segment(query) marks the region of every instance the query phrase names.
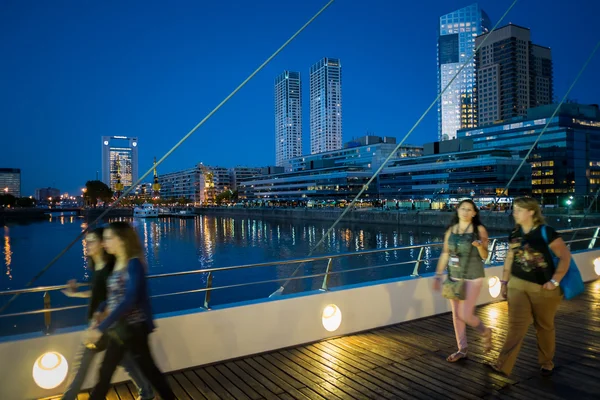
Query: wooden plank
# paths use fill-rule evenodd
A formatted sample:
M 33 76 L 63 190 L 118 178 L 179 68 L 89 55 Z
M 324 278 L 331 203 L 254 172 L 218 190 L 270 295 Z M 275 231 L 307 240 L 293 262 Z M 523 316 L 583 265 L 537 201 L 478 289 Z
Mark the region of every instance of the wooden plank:
M 284 393 L 284 390 L 268 379 L 263 375 L 259 373 L 253 369 L 246 363 L 240 362 L 241 366 L 233 362 L 229 362 L 224 364 L 237 375 L 243 379 L 247 382 L 251 383 L 253 381 L 262 386 L 269 391 L 277 395 Z M 262 389 L 258 389 L 258 387 L 253 386 L 258 393 L 263 393 Z M 267 396 L 263 394 L 265 397 Z
M 242 385 L 249 391 L 247 393 L 241 390 L 236 384 L 242 384 L 238 379 L 234 379 L 238 382 L 235 383 L 227 378 L 227 377 L 218 371 L 214 366 L 206 367 L 206 371 L 236 399 L 243 400 L 247 400 L 260 398 L 256 392 L 246 385 Z
M 205 369 L 202 368 L 194 370 L 194 373 L 203 381 L 217 394 L 219 398 L 227 400 L 236 400 L 220 383 L 218 383 Z
M 133 396 L 128 387 L 125 383 L 121 383 L 114 386 L 115 390 L 119 396 L 120 400 L 135 400 L 135 397 L 137 397 L 137 393 L 136 396 Z
M 177 399 L 182 400 L 191 400 L 191 398 L 172 375 L 168 375 L 170 376 L 167 376 L 167 381 Z
M 341 360 L 348 365 L 352 365 L 356 368 L 362 371 L 366 371 L 371 370 L 377 367 L 377 365 L 372 363 L 368 360 L 355 355 L 349 352 L 342 348 L 337 347 L 330 343 L 321 342 L 313 345 L 336 358 Z
M 193 371 L 190 370 L 183 372 L 184 376 L 188 379 L 201 394 L 210 400 L 220 400 L 220 397 L 197 375 Z
M 252 358 L 248 358 L 240 362 L 236 362 L 241 368 L 245 368 L 246 365 L 260 374 L 266 377 L 281 388 L 281 389 L 289 394 L 293 397 L 297 399 L 303 399 L 307 397 L 297 389 L 303 387 L 303 385 L 294 380 L 290 378 L 292 382 L 297 382 L 294 384 L 298 387 L 292 386 L 289 382 L 288 384 L 289 379 L 285 380 L 279 377 L 280 373 L 278 372 L 272 372 L 271 368 L 266 368 L 260 364 Z M 250 370 L 246 369 L 244 370 L 247 372 Z
M 182 372 L 173 374 L 173 377 L 188 395 L 194 400 L 202 400 L 207 399 L 191 382 Z
M 345 380 L 344 376 L 331 369 L 322 368 L 322 366 L 310 359 L 307 360 L 298 356 L 293 355 L 288 351 L 281 351 L 280 354 L 273 355 L 286 364 L 294 364 L 299 366 L 319 377 L 326 382 L 320 386 L 336 396 L 342 398 L 350 396 L 354 398 L 378 398 L 377 394 L 364 387 L 360 387 L 357 389 L 351 380 Z M 314 385 L 309 385 L 309 387 L 314 388 Z
M 219 372 L 232 382 L 239 388 L 248 396 L 253 399 L 267 398 L 270 399 L 276 399 L 277 397 L 263 386 L 261 385 L 255 380 L 246 374 L 241 371 L 246 378 L 243 378 L 236 374 L 234 372 L 224 365 L 217 365 L 216 368 Z
M 114 387 L 110 387 L 112 388 L 108 391 L 106 398 L 106 400 L 120 400 L 118 395 Z

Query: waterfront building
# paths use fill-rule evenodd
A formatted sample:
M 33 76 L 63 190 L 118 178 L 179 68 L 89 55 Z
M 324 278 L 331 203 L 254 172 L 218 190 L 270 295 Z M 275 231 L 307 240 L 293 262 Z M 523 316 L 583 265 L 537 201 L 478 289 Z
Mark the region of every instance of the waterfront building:
M 39 201 L 45 201 L 51 198 L 53 199 L 61 196 L 61 194 L 60 190 L 55 188 L 48 187 L 46 188 L 39 188 L 35 190 L 35 194 L 34 198 Z
M 2 194 L 10 194 L 18 198 L 21 197 L 21 170 L 17 168 L 0 168 L 0 190 Z
M 424 155 L 418 158 L 397 160 L 383 170 L 378 179 L 379 198 L 389 200 L 422 200 L 450 204 L 456 203 L 460 198 L 469 197 L 482 204 L 494 202 L 497 196 L 501 196 L 503 190 L 521 162 L 508 150 L 500 149 L 473 149 L 472 141 L 465 139 L 456 139 L 451 141 L 429 143 L 424 146 Z M 530 166 L 526 165 L 515 178 L 506 195 L 513 197 L 531 194 Z
M 122 184 L 125 190 L 138 180 L 138 139 L 134 137 L 116 136 L 102 136 L 102 181 L 114 191 L 118 192 L 122 190 L 118 187 L 118 183 Z
M 598 105 L 584 105 L 573 103 L 566 103 L 561 106 L 554 118 L 550 118 L 558 105 L 550 105 L 529 109 L 526 116 L 516 118 L 500 123 L 480 128 L 463 130 L 458 132 L 459 137 L 472 139 L 475 150 L 499 148 L 511 151 L 515 157 L 523 158 L 527 153 L 548 122 L 548 127 L 527 160 L 531 168 L 532 193 L 536 196 L 548 199 L 569 195 L 588 196 L 596 192 L 600 186 L 600 110 Z

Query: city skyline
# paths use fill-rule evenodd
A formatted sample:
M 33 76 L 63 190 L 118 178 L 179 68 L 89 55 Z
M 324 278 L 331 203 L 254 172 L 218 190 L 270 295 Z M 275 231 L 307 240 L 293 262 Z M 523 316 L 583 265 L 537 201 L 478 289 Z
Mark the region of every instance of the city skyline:
M 173 9 L 159 2 L 127 2 L 116 11 L 109 7 L 67 1 L 68 7 L 40 3 L 31 8 L 19 2 L 8 2 L 0 16 L 1 38 L 0 49 L 7 57 L 0 70 L 6 78 L 0 101 L 0 121 L 4 139 L 2 167 L 22 169 L 22 195 L 33 195 L 35 188 L 51 186 L 66 192 L 79 192 L 87 180 L 93 180 L 101 167 L 97 154 L 97 139 L 108 132 L 139 137 L 144 144 L 139 152 L 141 173 L 152 167 L 152 157 L 163 155 L 324 3 L 319 1 L 294 2 L 295 12 L 291 17 L 281 3 L 267 0 L 255 5 L 256 19 L 247 20 L 244 5 L 231 12 L 231 4 L 198 5 L 190 2 Z M 181 170 L 195 164 L 260 166 L 273 164 L 273 77 L 290 68 L 306 72 L 307 67 L 323 56 L 337 56 L 344 64 L 344 142 L 371 132 L 377 135 L 402 138 L 437 95 L 436 50 L 439 17 L 472 4 L 464 1 L 433 1 L 426 4 L 400 4 L 391 1 L 375 6 L 337 1 L 157 170 L 157 172 Z M 585 13 L 565 5 L 559 15 L 540 0 L 519 2 L 502 25 L 512 22 L 531 29 L 537 42 L 552 48 L 555 99 L 562 97 L 598 39 L 586 34 L 586 26 L 593 26 L 600 4 L 590 2 Z M 600 69 L 600 59 L 595 57 L 569 97 L 583 103 L 599 103 L 600 84 L 593 77 L 593 71 Z M 430 112 L 406 143 L 420 144 L 438 139 L 436 109 Z M 508 4 L 481 0 L 478 5 L 496 22 L 504 12 Z M 226 59 L 234 52 L 235 62 L 205 62 Z M 309 132 L 309 122 L 305 115 L 302 131 Z M 397 18 L 399 14 L 411 16 L 399 25 Z M 309 140 L 304 140 L 302 154 L 308 154 Z M 304 95 L 303 110 L 309 109 L 309 99 Z

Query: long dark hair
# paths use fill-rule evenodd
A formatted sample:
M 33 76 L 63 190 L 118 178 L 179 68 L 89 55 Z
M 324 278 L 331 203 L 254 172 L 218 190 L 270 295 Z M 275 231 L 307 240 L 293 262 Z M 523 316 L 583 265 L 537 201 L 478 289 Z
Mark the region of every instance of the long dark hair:
M 134 228 L 127 222 L 118 221 L 110 223 L 106 229 L 108 229 L 124 243 L 126 254 L 129 259 L 138 258 L 145 266 L 145 261 L 143 247 L 139 238 Z
M 485 227 L 481 222 L 480 217 L 480 213 L 478 208 L 474 202 L 470 199 L 465 199 L 460 201 L 458 205 L 456 206 L 455 211 L 450 224 L 449 227 L 450 228 L 459 223 L 458 209 L 460 208 L 462 204 L 467 203 L 471 205 L 475 211 L 475 215 L 472 219 L 473 232 L 478 238 L 479 232 L 479 226 Z
M 104 263 L 104 267 L 108 273 L 112 273 L 115 265 L 116 260 L 114 256 L 106 252 L 103 246 L 102 249 L 102 256 Z M 88 235 L 92 234 L 96 236 L 101 244 L 103 240 L 104 227 L 99 227 L 93 230 L 87 232 Z M 92 257 L 88 256 L 88 264 L 93 272 L 96 270 L 94 261 Z

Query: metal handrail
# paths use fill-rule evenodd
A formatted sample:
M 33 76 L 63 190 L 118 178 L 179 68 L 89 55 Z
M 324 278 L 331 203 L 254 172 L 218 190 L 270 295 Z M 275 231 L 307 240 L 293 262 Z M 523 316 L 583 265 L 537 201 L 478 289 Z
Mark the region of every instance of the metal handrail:
M 319 290 L 329 290 L 328 283 L 330 275 L 339 275 L 347 273 L 415 264 L 415 268 L 412 274 L 407 275 L 407 277 L 418 278 L 420 265 L 425 262 L 431 263 L 440 259 L 438 258 L 423 259 L 422 254 L 425 247 L 442 247 L 442 242 L 404 246 L 392 248 L 370 250 L 357 252 L 343 253 L 299 259 L 292 259 L 280 261 L 232 266 L 154 275 L 148 276 L 149 279 L 179 276 L 202 273 L 209 273 L 206 287 L 177 292 L 153 295 L 152 298 L 159 298 L 205 292 L 205 300 L 202 308 L 209 310 L 210 293 L 214 290 L 222 290 L 262 284 L 277 283 L 287 280 L 294 281 L 298 280 L 323 277 L 323 284 Z M 288 278 L 281 278 L 212 287 L 212 278 L 215 272 L 251 268 L 279 265 L 288 265 L 327 260 L 327 267 L 325 272 Z M 381 253 L 420 249 L 418 259 L 412 260 L 335 271 L 331 271 L 331 263 L 334 258 L 351 257 Z M 0 314 L 0 318 L 40 314 L 44 313 L 47 317 L 52 312 L 64 311 L 84 308 L 88 305 L 75 305 L 26 311 L 8 314 Z M 68 288 L 67 284 L 14 290 L 0 292 L 0 296 L 7 295 L 54 291 Z M 593 236 L 564 242 L 568 244 L 587 241 L 591 243 L 597 239 L 600 232 L 600 227 L 589 227 L 561 230 L 557 232 L 564 233 L 594 229 L 596 230 Z M 493 254 L 497 251 L 496 246 L 499 239 L 505 239 L 505 236 L 490 237 L 492 246 L 485 264 L 490 264 Z M 78 287 L 90 286 L 86 283 L 77 283 Z
M 304 258 L 282 260 L 259 263 L 220 267 L 160 274 L 149 275 L 147 279 L 154 279 L 219 272 L 251 268 L 259 268 L 271 266 L 291 265 L 296 264 L 348 257 L 354 257 L 373 254 L 426 248 L 427 247 L 433 248 L 443 246 L 443 242 L 432 242 L 434 243 L 404 246 L 399 247 L 333 254 Z M 62 290 L 68 288 L 68 285 L 53 285 L 4 291 L 0 291 L 0 296 Z M 587 227 L 559 230 L 556 232 L 563 233 L 588 230 L 599 228 L 595 226 Z M 593 236 L 564 242 L 568 244 L 595 239 L 597 239 L 596 235 Z M 489 238 L 490 242 L 494 240 L 501 240 L 506 238 L 506 236 L 494 236 Z M 77 287 L 87 287 L 90 283 L 77 283 Z M 427 260 L 410 260 L 408 263 L 423 262 Z M 253 282 L 244 284 L 250 286 Z

